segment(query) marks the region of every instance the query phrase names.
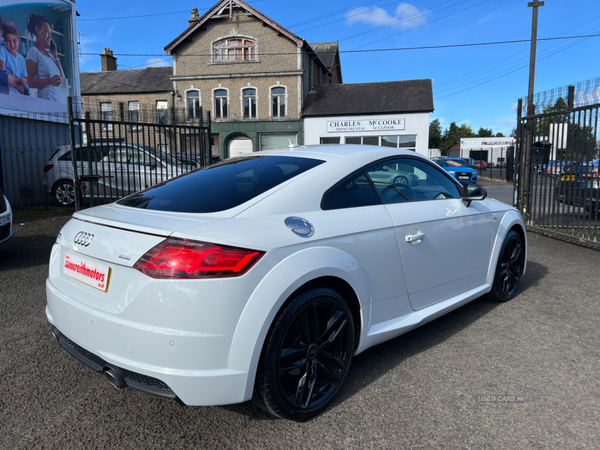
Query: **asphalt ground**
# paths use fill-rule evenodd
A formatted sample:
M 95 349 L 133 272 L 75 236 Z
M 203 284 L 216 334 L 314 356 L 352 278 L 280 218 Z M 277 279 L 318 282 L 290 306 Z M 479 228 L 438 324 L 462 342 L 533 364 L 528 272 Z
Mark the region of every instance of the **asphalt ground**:
M 499 305 L 484 297 L 407 334 L 373 348 L 356 357 L 344 387 L 336 402 L 322 415 L 304 424 L 270 418 L 250 403 L 220 407 L 182 407 L 175 402 L 128 389 L 117 391 L 101 376 L 74 359 L 52 338 L 45 314 L 45 281 L 51 244 L 68 217 L 59 213 L 16 214 L 15 237 L 0 247 L 0 449 L 138 448 L 275 449 L 409 449 L 442 448 L 446 449 L 593 448 L 600 447 L 600 348 L 600 253 L 530 233 L 527 271 L 515 300 Z M 509 186 L 481 182 L 496 199 L 510 192 Z

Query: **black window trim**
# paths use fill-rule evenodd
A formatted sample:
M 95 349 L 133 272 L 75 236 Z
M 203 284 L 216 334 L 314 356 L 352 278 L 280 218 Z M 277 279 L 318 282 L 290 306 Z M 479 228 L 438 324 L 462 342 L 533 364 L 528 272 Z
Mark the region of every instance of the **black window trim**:
M 336 183 L 323 194 L 320 205 L 321 210 L 326 211 L 333 211 L 343 209 L 349 209 L 353 207 L 345 208 L 324 209 L 323 207 L 325 200 L 329 193 L 345 182 L 362 172 L 366 177 L 380 199 L 380 202 L 372 205 L 366 205 L 354 207 L 358 208 L 381 205 L 386 205 L 381 198 L 371 179 L 366 172 L 371 167 L 387 161 L 391 161 L 399 159 L 399 158 L 415 160 L 426 163 L 435 169 L 457 186 L 458 191 L 461 196 L 463 195 L 464 188 L 462 184 L 452 177 L 447 174 L 438 164 L 431 164 L 431 162 L 426 159 L 411 155 L 396 155 L 394 156 L 386 157 L 367 164 L 356 170 Z M 433 200 L 431 199 L 425 199 L 421 200 L 410 200 L 405 203 L 412 203 Z

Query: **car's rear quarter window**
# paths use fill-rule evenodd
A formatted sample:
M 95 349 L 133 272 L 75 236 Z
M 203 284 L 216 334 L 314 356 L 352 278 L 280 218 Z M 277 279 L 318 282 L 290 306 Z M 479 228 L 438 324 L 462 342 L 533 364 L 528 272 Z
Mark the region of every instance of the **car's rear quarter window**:
M 126 206 L 155 210 L 178 212 L 207 213 L 223 211 L 240 205 L 286 181 L 323 163 L 325 161 L 307 158 L 271 155 L 267 156 L 254 156 L 226 161 L 179 177 L 124 198 L 116 203 Z

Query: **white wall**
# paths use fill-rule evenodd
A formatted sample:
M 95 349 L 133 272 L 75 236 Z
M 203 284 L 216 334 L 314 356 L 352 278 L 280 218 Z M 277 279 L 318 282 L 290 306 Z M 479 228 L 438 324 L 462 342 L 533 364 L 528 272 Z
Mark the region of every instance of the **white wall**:
M 304 145 L 319 145 L 321 137 L 367 136 L 404 135 L 416 135 L 417 139 L 416 146 L 417 152 L 425 156 L 429 156 L 428 143 L 429 145 L 429 113 L 420 113 L 416 114 L 384 114 L 352 116 L 334 116 L 314 118 L 304 118 Z M 395 119 L 400 118 L 405 120 L 405 130 L 378 131 L 338 132 L 328 132 L 327 122 L 332 121 L 351 121 L 381 119 Z M 345 143 L 342 137 L 341 143 Z

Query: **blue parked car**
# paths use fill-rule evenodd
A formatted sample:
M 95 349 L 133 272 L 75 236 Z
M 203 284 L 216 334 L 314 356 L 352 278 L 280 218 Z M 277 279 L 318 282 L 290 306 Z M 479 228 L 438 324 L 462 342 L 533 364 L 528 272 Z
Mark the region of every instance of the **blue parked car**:
M 462 183 L 477 183 L 477 170 L 469 166 L 469 164 L 464 159 L 458 158 L 451 158 L 444 157 L 433 160 L 444 169 Z

